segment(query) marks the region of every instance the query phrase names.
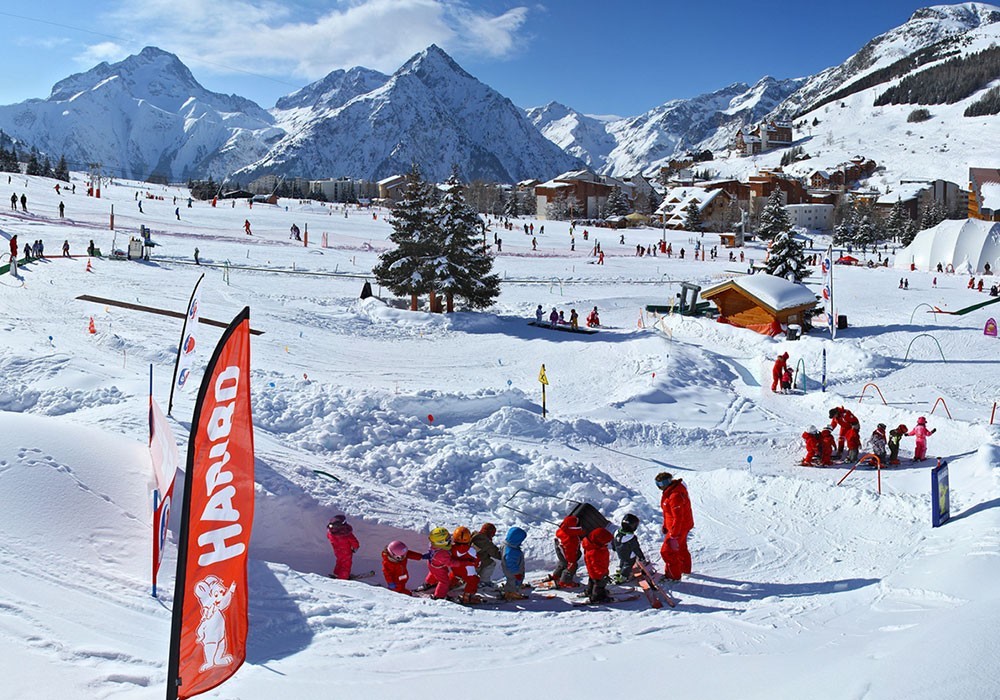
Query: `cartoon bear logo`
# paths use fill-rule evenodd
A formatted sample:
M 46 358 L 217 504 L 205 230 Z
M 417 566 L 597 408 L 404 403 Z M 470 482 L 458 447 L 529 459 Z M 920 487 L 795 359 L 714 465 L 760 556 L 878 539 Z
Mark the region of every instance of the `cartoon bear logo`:
M 227 590 L 221 579 L 213 574 L 195 584 L 194 591 L 202 607 L 201 621 L 196 632 L 196 640 L 203 648 L 205 663 L 198 669 L 202 672 L 218 666 L 227 666 L 233 662 L 233 657 L 227 653 L 227 639 L 226 624 L 224 612 L 230 605 L 237 585 L 234 581 Z

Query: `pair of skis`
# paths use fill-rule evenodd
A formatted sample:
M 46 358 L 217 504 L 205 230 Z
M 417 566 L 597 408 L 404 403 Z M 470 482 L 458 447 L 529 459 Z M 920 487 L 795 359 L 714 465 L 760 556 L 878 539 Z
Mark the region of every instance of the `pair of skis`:
M 676 607 L 677 602 L 659 583 L 647 563 L 637 559 L 633 568 L 633 573 L 636 577 L 638 581 L 638 585 L 645 595 L 651 607 L 655 609 L 660 609 L 665 602 L 671 608 Z

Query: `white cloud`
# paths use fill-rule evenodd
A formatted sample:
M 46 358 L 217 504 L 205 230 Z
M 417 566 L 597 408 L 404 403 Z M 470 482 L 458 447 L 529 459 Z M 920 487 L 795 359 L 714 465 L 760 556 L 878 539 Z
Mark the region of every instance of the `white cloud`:
M 75 61 L 88 68 L 103 61 L 112 62 L 120 61 L 130 54 L 129 50 L 114 42 L 109 41 L 88 46 L 83 52 L 75 57 Z
M 190 67 L 223 75 L 238 70 L 297 80 L 315 80 L 335 69 L 361 66 L 391 72 L 415 53 L 434 43 L 461 56 L 504 57 L 514 50 L 519 32 L 527 20 L 528 8 L 519 7 L 497 14 L 478 9 L 463 0 L 357 0 L 340 3 L 336 9 L 316 12 L 303 0 L 282 3 L 258 0 L 152 0 L 138 3 L 125 1 L 104 17 L 113 33 L 131 38 L 136 27 L 143 29 L 128 53 L 133 53 L 146 45 L 154 45 L 178 55 Z M 111 52 L 107 42 L 89 48 L 88 54 L 96 57 Z

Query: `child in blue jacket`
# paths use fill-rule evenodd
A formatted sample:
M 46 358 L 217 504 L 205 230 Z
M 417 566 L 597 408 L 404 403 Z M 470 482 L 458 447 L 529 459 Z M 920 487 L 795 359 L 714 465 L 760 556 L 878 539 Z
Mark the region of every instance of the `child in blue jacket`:
M 528 598 L 520 592 L 525 572 L 524 557 L 521 546 L 526 537 L 526 531 L 519 527 L 514 526 L 508 530 L 501 552 L 501 566 L 506 579 L 503 589 L 504 598 L 508 600 L 519 600 Z

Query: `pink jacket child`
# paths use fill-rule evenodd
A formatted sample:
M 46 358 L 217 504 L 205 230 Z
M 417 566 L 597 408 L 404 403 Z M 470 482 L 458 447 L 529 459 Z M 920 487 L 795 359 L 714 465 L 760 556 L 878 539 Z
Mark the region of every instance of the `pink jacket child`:
M 336 561 L 333 577 L 339 579 L 350 579 L 353 555 L 360 547 L 358 540 L 353 533 L 353 529 L 346 521 L 346 516 L 341 514 L 333 517 L 329 522 L 327 536 L 333 549 Z
M 917 419 L 917 425 L 909 431 L 908 435 L 915 437 L 915 444 L 913 462 L 921 461 L 926 458 L 927 444 L 927 437 L 935 433 L 937 428 L 929 430 L 926 427 L 926 418 L 922 416 Z

